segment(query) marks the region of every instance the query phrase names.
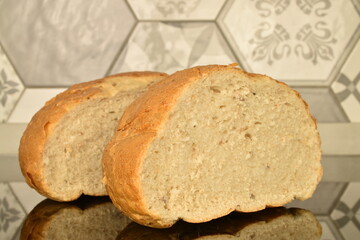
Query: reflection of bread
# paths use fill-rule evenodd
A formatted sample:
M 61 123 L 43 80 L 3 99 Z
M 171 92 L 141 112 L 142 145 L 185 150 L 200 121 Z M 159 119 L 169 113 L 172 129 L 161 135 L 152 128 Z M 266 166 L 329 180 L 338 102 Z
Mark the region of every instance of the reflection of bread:
M 114 136 L 105 149 L 103 157 L 104 178 L 109 195 L 116 206 L 131 218 L 141 224 L 157 228 L 169 227 L 179 219 L 189 222 L 202 222 L 223 216 L 232 211 L 251 212 L 263 209 L 267 206 L 281 206 L 295 199 L 303 200 L 311 197 L 322 175 L 320 141 L 315 121 L 310 114 L 309 109 L 298 93 L 284 84 L 265 76 L 247 73 L 233 66 L 219 66 L 215 65 L 192 68 L 180 71 L 151 86 L 147 92 L 135 100 L 125 111 Z
M 116 125 L 124 110 L 147 85 L 153 81 L 163 78 L 167 74 L 151 72 L 135 72 L 131 73 L 123 73 L 98 80 L 74 85 L 67 90 L 48 101 L 42 109 L 34 115 L 22 137 L 19 152 L 20 166 L 28 184 L 45 196 L 55 200 L 64 201 L 76 200 L 81 194 L 97 196 L 107 195 L 102 179 L 101 159 L 104 146 L 113 134 Z
M 27 217 L 23 226 L 20 239 L 46 239 L 50 240 L 79 239 L 115 239 L 116 237 L 130 221 L 129 219 L 121 214 L 111 202 L 109 198 L 105 197 L 98 197 L 94 198 L 86 197 L 82 197 L 74 202 L 63 203 L 57 202 L 47 199 L 36 206 Z
M 225 239 L 250 240 L 277 240 L 282 239 L 291 240 L 318 240 L 321 236 L 321 226 L 314 215 L 308 211 L 300 209 L 295 209 L 276 208 L 272 209 L 268 209 L 255 213 L 234 213 L 222 218 L 217 219 L 206 223 L 194 224 L 179 222 L 169 229 L 154 229 L 142 226 L 135 223 L 130 224 L 118 235 L 117 240 L 143 240 L 147 239 L 166 240 L 185 239 L 183 240 L 202 239 L 216 239 L 221 240 Z

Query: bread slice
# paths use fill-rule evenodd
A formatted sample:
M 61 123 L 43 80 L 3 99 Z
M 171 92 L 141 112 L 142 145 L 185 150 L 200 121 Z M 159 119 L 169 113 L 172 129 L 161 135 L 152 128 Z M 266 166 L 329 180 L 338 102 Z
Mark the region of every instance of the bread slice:
M 19 239 L 59 240 L 68 239 L 66 240 L 95 239 L 103 240 L 107 239 L 111 240 L 115 239 L 120 232 L 132 221 L 120 213 L 117 208 L 113 205 L 108 197 L 83 197 L 73 202 L 58 202 L 48 199 L 41 202 L 29 213 L 24 222 Z
M 204 240 L 208 239 L 217 240 L 231 239 L 236 240 L 277 240 L 281 239 L 304 240 L 320 240 L 322 232 L 321 225 L 313 214 L 306 210 L 293 208 L 289 209 L 281 208 L 273 208 L 254 213 L 234 213 L 227 216 L 206 223 L 194 224 L 183 222 L 176 223 L 173 227 L 166 229 L 155 229 L 142 226 L 135 223 L 131 223 L 121 232 L 117 238 L 119 240 L 152 239 L 160 240 L 177 239 L 183 239 L 192 240 L 199 239 Z
M 98 196 L 107 195 L 102 179 L 101 159 L 104 146 L 114 133 L 117 124 L 122 115 L 124 109 L 152 82 L 163 78 L 167 74 L 152 72 L 135 72 L 115 75 L 102 79 L 75 85 L 47 102 L 44 107 L 35 114 L 24 133 L 21 140 L 19 150 L 19 158 L 21 170 L 28 184 L 46 197 L 60 201 L 70 201 L 78 198 L 81 194 Z
M 322 175 L 320 141 L 315 119 L 310 115 L 309 109 L 298 93 L 282 83 L 265 76 L 247 73 L 232 65 L 225 66 L 213 65 L 192 68 L 178 72 L 151 86 L 147 92 L 139 97 L 126 109 L 115 134 L 105 149 L 103 157 L 104 180 L 110 197 L 116 206 L 131 218 L 141 224 L 159 228 L 169 227 L 179 219 L 195 223 L 207 221 L 223 216 L 233 211 L 248 212 L 258 211 L 269 206 L 281 206 L 295 199 L 303 200 L 311 197 Z

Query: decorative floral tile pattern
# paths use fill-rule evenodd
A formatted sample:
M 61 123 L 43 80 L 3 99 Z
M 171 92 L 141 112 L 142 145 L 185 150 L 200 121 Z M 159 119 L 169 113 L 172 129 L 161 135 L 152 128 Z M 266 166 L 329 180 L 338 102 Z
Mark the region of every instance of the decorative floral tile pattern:
M 1 46 L 0 47 L 0 123 L 5 122 L 13 109 L 24 88 L 18 76 L 15 72 Z
M 135 19 L 124 0 L 110 0 L 106 1 L 98 0 L 86 2 L 82 0 L 64 1 L 22 1 L 2 0 L 0 4 L 0 40 L 26 86 L 66 86 L 76 83 L 96 79 L 104 76 L 119 51 L 121 46 L 135 23 Z
M 186 20 L 184 21 L 193 20 L 211 20 L 215 19 L 225 1 L 226 0 L 186 0 L 188 1 L 180 0 L 128 0 L 128 2 L 132 8 L 139 20 Z
M 32 188 L 25 182 L 10 182 L 9 184 L 17 198 L 24 208 L 26 212 L 27 213 L 28 213 L 40 202 L 45 199 L 45 197 L 41 195 Z
M 331 75 L 335 75 L 341 65 L 339 61 L 343 59 L 343 55 L 347 55 L 355 43 L 354 38 L 359 35 L 353 37 L 360 22 L 360 17 L 351 1 L 312 0 L 308 1 L 300 0 L 296 1 L 284 0 L 257 0 L 247 1 L 235 0 L 230 2 L 222 13 L 219 22 L 246 69 L 255 72 L 265 73 L 293 85 L 325 85 L 329 83 Z
M 228 64 L 236 61 L 232 53 L 226 44 L 222 36 L 214 23 L 180 23 L 158 22 L 153 22 L 147 23 L 143 22 L 138 24 L 126 47 L 112 70 L 113 73 L 125 71 L 150 70 L 172 73 L 178 70 L 197 65 L 212 64 Z
M 331 215 L 331 217 L 346 239 L 360 239 L 360 182 L 358 183 L 350 183 L 347 188 Z
M 32 117 L 38 110 L 44 106 L 45 102 L 49 100 L 61 92 L 65 90 L 65 88 L 27 88 L 24 92 L 19 101 L 16 107 L 10 116 L 8 120 L 9 123 L 26 123 L 30 121 Z
M 352 122 L 360 122 L 360 64 L 360 39 L 356 46 L 347 60 L 336 80 L 332 85 L 332 88 L 337 98 L 338 99 L 347 115 Z
M 0 217 L 1 215 L 0 222 L 0 239 L 11 239 L 16 232 L 22 221 L 25 216 L 25 213 L 21 206 L 11 191 L 7 183 L 0 182 Z

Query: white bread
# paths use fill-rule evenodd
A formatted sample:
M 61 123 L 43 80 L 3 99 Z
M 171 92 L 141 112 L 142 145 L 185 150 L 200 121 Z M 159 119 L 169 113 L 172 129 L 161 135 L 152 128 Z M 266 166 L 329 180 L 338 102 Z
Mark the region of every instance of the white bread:
M 121 117 L 124 109 L 152 82 L 163 78 L 167 74 L 152 72 L 133 72 L 119 74 L 102 79 L 74 85 L 67 90 L 47 102 L 44 107 L 35 114 L 24 133 L 21 140 L 19 150 L 19 158 L 21 170 L 28 184 L 46 197 L 60 201 L 70 201 L 76 199 L 82 194 L 96 196 L 107 195 L 102 179 L 101 159 L 104 146 L 113 134 L 118 121 Z
M 203 240 L 207 239 L 218 240 L 228 239 L 241 240 L 277 240 L 281 239 L 292 240 L 318 240 L 321 238 L 322 230 L 321 226 L 317 219 L 311 212 L 301 209 L 291 208 L 293 209 L 277 208 L 263 210 L 260 212 L 244 214 L 238 213 L 229 215 L 206 223 L 194 224 L 183 222 L 179 222 L 169 229 L 157 229 L 145 227 L 132 222 L 118 235 L 117 240 L 153 239 L 159 240 L 178 239 L 183 239 L 192 240 L 199 239 Z
M 120 213 L 117 208 L 113 205 L 108 197 L 83 197 L 73 202 L 58 202 L 48 199 L 41 202 L 29 213 L 24 222 L 21 232 L 20 239 L 25 240 L 29 239 L 54 240 L 74 239 L 75 240 L 86 239 L 111 240 L 115 239 L 120 232 L 132 221 Z
M 103 156 L 104 181 L 109 195 L 115 205 L 125 214 L 140 224 L 158 228 L 170 227 L 179 219 L 194 223 L 203 222 L 223 216 L 233 211 L 248 212 L 258 211 L 269 206 L 281 206 L 295 199 L 303 200 L 311 197 L 322 175 L 320 141 L 315 119 L 311 116 L 308 106 L 297 93 L 285 84 L 263 75 L 246 73 L 233 65 L 224 66 L 214 65 L 187 69 L 176 73 L 153 85 L 126 109 L 117 127 L 117 131 L 106 147 Z

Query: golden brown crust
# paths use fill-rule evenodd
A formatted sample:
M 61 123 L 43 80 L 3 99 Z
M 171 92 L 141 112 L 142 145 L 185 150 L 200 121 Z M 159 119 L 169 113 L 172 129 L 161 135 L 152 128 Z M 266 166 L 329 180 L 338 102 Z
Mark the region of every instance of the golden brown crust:
M 251 78 L 257 78 L 273 80 L 280 84 L 287 86 L 286 84 L 263 75 L 247 73 L 231 64 L 226 66 L 222 65 L 213 65 L 190 68 L 176 73 L 151 86 L 148 91 L 135 100 L 125 111 L 118 125 L 116 133 L 105 149 L 103 157 L 104 181 L 110 197 L 115 205 L 128 216 L 140 224 L 158 228 L 164 228 L 172 226 L 175 221 L 171 220 L 165 220 L 148 210 L 144 202 L 140 181 L 140 173 L 148 148 L 157 135 L 161 130 L 168 117 L 170 111 L 183 91 L 194 82 L 213 72 L 228 70 L 247 75 Z M 282 203 L 274 203 L 273 206 L 281 206 L 293 200 L 289 199 Z M 236 209 L 230 209 L 229 211 L 220 216 L 214 216 L 212 219 L 216 218 L 220 217 Z M 304 101 L 304 106 L 311 117 L 310 110 Z M 301 99 L 299 93 L 294 93 Z M 211 219 L 202 219 L 202 221 L 207 221 Z M 314 125 L 316 129 L 316 123 L 314 120 Z
M 129 73 L 123 73 L 114 75 L 101 79 L 74 85 L 47 102 L 44 107 L 35 114 L 24 132 L 20 142 L 19 151 L 19 161 L 22 172 L 28 184 L 40 193 L 45 196 L 56 200 L 63 201 L 63 199 L 53 195 L 51 190 L 45 183 L 43 172 L 43 167 L 42 155 L 47 139 L 52 133 L 57 123 L 61 120 L 64 115 L 73 109 L 79 104 L 88 100 L 103 97 L 108 97 L 114 94 L 114 89 L 117 92 L 121 91 L 122 86 L 112 86 L 111 84 L 118 82 L 125 78 L 143 78 L 145 82 L 150 83 L 151 81 L 165 77 L 168 74 L 155 72 L 131 72 Z M 66 200 L 73 200 L 79 197 L 77 193 L 72 198 Z M 123 90 L 126 90 L 125 85 Z

